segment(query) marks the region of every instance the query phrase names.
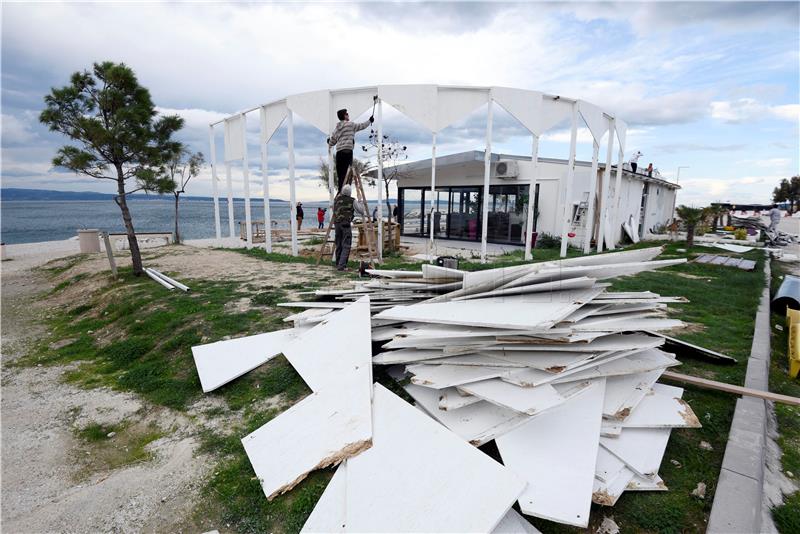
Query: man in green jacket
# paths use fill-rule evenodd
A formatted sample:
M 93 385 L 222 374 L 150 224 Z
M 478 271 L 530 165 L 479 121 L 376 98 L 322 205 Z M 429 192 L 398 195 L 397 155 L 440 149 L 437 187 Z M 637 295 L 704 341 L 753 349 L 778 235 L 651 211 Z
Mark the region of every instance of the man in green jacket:
M 335 226 L 335 241 L 334 260 L 337 270 L 342 271 L 346 271 L 350 252 L 352 244 L 352 221 L 356 212 L 363 217 L 363 207 L 355 203 L 351 195 L 351 186 L 347 184 L 342 187 L 340 192 L 336 197 L 334 203 L 334 208 L 333 219 Z

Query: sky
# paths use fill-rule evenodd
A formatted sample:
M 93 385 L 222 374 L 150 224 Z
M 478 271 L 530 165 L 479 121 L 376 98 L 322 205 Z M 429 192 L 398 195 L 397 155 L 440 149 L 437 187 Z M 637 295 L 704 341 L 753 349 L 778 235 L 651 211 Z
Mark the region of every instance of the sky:
M 777 182 L 800 172 L 800 2 L 594 2 L 572 3 L 424 2 L 138 3 L 2 3 L 2 13 L 2 155 L 2 187 L 114 192 L 114 183 L 77 175 L 52 166 L 51 159 L 66 139 L 37 122 L 45 94 L 68 83 L 70 74 L 105 60 L 127 63 L 150 91 L 160 113 L 182 115 L 186 127 L 176 136 L 194 151 L 209 152 L 208 124 L 243 110 L 305 91 L 388 84 L 427 83 L 446 85 L 503 86 L 535 90 L 588 101 L 628 122 L 626 161 L 635 150 L 643 153 L 639 165 L 652 162 L 664 178 L 673 181 L 681 166 L 678 203 L 699 206 L 715 201 L 769 202 Z M 328 198 L 316 177 L 321 159 L 326 156 L 325 135 L 296 115 L 297 198 L 306 202 Z M 485 149 L 486 106 L 438 134 L 437 155 Z M 430 132 L 385 105 L 383 131 L 408 148 L 408 160 L 430 158 Z M 531 136 L 515 119 L 495 105 L 493 151 L 503 153 L 530 154 Z M 287 137 L 285 123 L 269 142 L 269 183 L 272 198 L 289 198 Z M 248 117 L 248 151 L 253 195 L 261 193 L 257 113 Z M 570 134 L 562 124 L 542 135 L 541 157 L 567 158 Z M 211 196 L 211 169 L 207 166 L 187 187 L 187 194 Z M 591 138 L 584 126 L 579 130 L 578 159 L 591 159 Z M 234 194 L 243 196 L 241 168 L 233 167 Z M 222 155 L 222 128 L 217 129 L 217 154 Z M 356 143 L 365 144 L 367 135 L 361 131 Z

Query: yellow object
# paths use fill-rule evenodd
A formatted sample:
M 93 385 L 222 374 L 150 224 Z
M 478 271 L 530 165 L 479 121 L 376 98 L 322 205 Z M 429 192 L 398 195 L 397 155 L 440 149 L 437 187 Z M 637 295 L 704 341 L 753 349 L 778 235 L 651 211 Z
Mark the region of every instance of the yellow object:
M 722 228 L 726 231 L 734 231 L 735 228 L 732 226 L 726 226 Z
M 789 365 L 789 374 L 791 378 L 796 378 L 800 372 L 800 310 L 787 309 L 787 323 L 789 327 L 789 345 L 788 349 Z

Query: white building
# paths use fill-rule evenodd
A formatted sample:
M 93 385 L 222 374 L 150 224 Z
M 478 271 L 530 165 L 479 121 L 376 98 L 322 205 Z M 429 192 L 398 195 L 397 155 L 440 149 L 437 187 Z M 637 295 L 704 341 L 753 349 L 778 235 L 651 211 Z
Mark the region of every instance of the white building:
M 484 151 L 469 151 L 436 158 L 436 181 L 434 225 L 434 236 L 438 239 L 481 241 L 484 164 Z M 523 245 L 527 228 L 527 206 L 533 165 L 530 157 L 492 153 L 491 160 L 487 241 L 491 242 Z M 618 208 L 611 211 L 616 221 L 625 222 L 632 218 L 634 231 L 645 240 L 655 228 L 667 224 L 672 218 L 678 185 L 623 168 Z M 431 159 L 399 165 L 400 175 L 398 182 L 398 217 L 403 235 L 430 236 L 431 174 Z M 539 158 L 534 215 L 533 232 L 559 237 L 562 229 L 561 217 L 564 212 L 563 201 L 568 168 L 566 159 Z M 590 194 L 591 162 L 576 161 L 570 201 L 572 217 L 569 245 L 583 248 L 587 232 L 588 199 Z M 598 165 L 593 228 L 596 236 L 600 211 L 598 204 L 605 165 Z M 612 230 L 615 242 L 621 240 L 623 231 L 622 224 Z M 610 199 L 615 197 L 613 192 L 616 166 L 612 166 Z

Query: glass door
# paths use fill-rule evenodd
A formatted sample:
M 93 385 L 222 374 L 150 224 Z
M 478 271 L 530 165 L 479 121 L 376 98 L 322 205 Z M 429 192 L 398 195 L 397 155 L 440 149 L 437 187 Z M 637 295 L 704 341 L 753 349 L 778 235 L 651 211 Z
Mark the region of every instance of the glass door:
M 451 188 L 449 195 L 449 211 L 447 218 L 446 230 L 448 238 L 476 241 L 480 241 L 480 225 L 481 195 L 479 187 L 466 187 L 462 188 Z

